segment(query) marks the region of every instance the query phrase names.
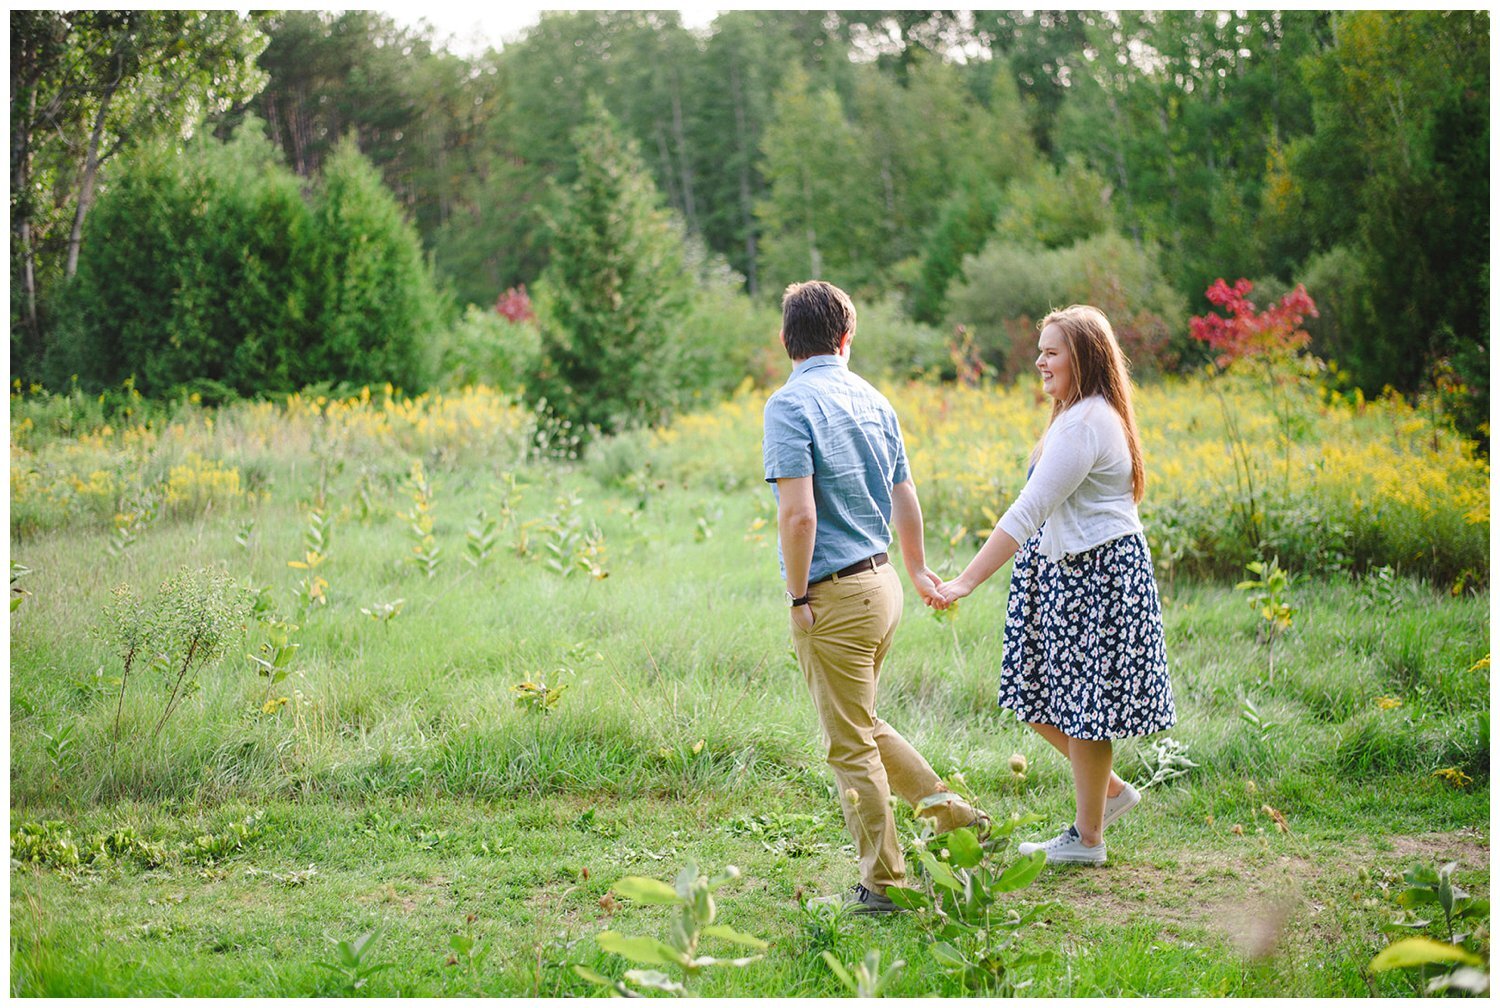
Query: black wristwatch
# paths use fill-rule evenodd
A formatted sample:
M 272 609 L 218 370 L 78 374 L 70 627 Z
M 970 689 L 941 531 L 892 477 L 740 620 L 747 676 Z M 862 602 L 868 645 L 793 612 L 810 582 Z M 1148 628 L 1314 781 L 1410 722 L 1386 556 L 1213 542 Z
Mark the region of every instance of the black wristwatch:
M 810 601 L 810 597 L 807 593 L 800 597 L 793 596 L 790 591 L 786 591 L 785 596 L 788 601 L 789 608 L 794 608 L 800 606 L 808 605 Z

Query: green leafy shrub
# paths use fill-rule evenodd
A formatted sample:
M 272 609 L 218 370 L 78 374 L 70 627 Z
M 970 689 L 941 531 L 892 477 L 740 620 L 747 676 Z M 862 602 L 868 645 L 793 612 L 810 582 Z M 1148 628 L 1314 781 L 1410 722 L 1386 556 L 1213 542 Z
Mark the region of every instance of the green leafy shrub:
M 1027 973 L 1050 956 L 1024 947 L 1021 936 L 1047 911 L 1044 906 L 1006 906 L 1005 895 L 1030 885 L 1045 867 L 1045 855 L 1038 851 L 1003 865 L 995 855 L 1017 827 L 1037 821 L 1040 817 L 1019 815 L 993 826 L 987 849 L 972 829 L 962 828 L 934 837 L 927 825 L 914 850 L 923 888 L 890 887 L 886 893 L 897 905 L 919 912 L 917 917 L 938 967 L 959 979 L 966 986 L 1013 995 L 1030 984 Z
M 962 279 L 952 289 L 947 316 L 950 325 L 963 325 L 974 332 L 986 360 L 997 368 L 1003 380 L 1028 372 L 1035 355 L 1035 322 L 1051 310 L 1073 303 L 1093 304 L 1105 312 L 1137 374 L 1151 374 L 1173 363 L 1176 350 L 1169 338 L 1181 328 L 1186 316 L 1184 300 L 1168 285 L 1153 245 L 1140 245 L 1112 232 L 1106 232 L 1052 250 L 1031 242 L 992 239 L 979 253 L 965 260 Z
M 194 570 L 184 567 L 164 581 L 155 596 L 143 599 L 130 585 L 118 585 L 113 591 L 113 598 L 96 628 L 98 635 L 114 648 L 123 665 L 111 743 L 117 744 L 122 732 L 122 712 L 132 673 L 145 665 L 160 675 L 167 694 L 150 735 L 155 738 L 186 697 L 198 689 L 198 676 L 218 663 L 239 636 L 252 602 L 246 590 L 223 571 L 206 568 Z
M 1390 925 L 1390 930 L 1416 932 L 1391 943 L 1371 960 L 1368 968 L 1373 974 L 1399 969 L 1416 971 L 1421 994 L 1458 994 L 1485 996 L 1489 994 L 1488 943 L 1489 900 L 1475 898 L 1453 883 L 1454 861 L 1435 868 L 1429 864 L 1415 865 L 1401 875 L 1406 886 L 1389 897 L 1398 906 Z M 1422 932 L 1436 929 L 1439 911 L 1441 912 L 1442 940 Z
M 538 365 L 541 343 L 540 332 L 534 320 L 512 320 L 495 311 L 470 305 L 443 338 L 438 370 L 441 385 L 451 388 L 479 384 L 506 391 L 517 391 Z
M 640 996 L 634 988 L 685 995 L 685 983 L 699 976 L 704 969 L 720 966 L 744 967 L 762 958 L 761 954 L 728 960 L 699 954 L 699 944 L 705 937 L 761 951 L 768 947 L 766 942 L 716 922 L 717 908 L 713 892 L 740 875 L 733 865 L 710 877 L 701 873 L 696 862 L 690 859 L 671 885 L 649 877 L 627 876 L 614 885 L 617 896 L 642 904 L 672 906 L 676 909 L 669 935 L 665 941 L 647 936 L 628 936 L 612 930 L 601 932 L 597 939 L 600 948 L 645 966 L 670 966 L 677 970 L 682 982 L 656 969 L 634 969 L 626 971 L 623 981 L 612 979 L 579 964 L 573 968 L 580 977 L 622 996 Z
M 113 387 L 132 374 L 143 392 L 156 396 L 183 389 L 219 402 L 230 396 L 290 391 L 321 381 L 350 384 L 392 382 L 412 391 L 424 387 L 431 367 L 424 353 L 439 325 L 438 298 L 417 237 L 375 170 L 350 143 L 327 160 L 311 202 L 303 198 L 301 182 L 281 161 L 252 118 L 225 144 L 204 136 L 183 150 L 165 147 L 142 152 L 119 171 L 88 218 L 84 248 L 46 374 L 59 387 L 74 373 L 86 388 Z

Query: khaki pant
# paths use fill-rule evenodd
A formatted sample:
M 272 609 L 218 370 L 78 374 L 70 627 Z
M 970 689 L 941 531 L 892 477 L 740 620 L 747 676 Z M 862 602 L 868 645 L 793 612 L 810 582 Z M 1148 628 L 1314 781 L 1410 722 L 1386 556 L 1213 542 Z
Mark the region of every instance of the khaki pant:
M 928 763 L 901 735 L 874 714 L 880 669 L 901 616 L 903 596 L 899 575 L 889 563 L 870 571 L 813 585 L 808 591 L 815 625 L 806 632 L 792 622 L 792 641 L 824 731 L 828 762 L 837 782 L 843 814 L 859 855 L 863 885 L 879 894 L 906 875 L 900 840 L 888 796 L 894 793 L 913 806 L 944 788 Z M 939 833 L 970 824 L 975 816 L 973 808 L 957 797 L 923 811 Z

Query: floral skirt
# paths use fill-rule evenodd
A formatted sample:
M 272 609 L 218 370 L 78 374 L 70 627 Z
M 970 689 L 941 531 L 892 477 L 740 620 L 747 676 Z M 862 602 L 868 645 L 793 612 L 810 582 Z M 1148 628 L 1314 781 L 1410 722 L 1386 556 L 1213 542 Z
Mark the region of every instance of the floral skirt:
M 1176 723 L 1175 706 L 1166 660 L 1160 604 L 1150 554 L 1144 535 L 1135 533 L 1053 562 L 1039 555 L 1040 531 L 1024 544 L 1015 557 L 1007 609 L 998 703 L 1024 721 L 1054 725 L 1073 739 L 1101 740 L 1145 735 L 1166 729 Z

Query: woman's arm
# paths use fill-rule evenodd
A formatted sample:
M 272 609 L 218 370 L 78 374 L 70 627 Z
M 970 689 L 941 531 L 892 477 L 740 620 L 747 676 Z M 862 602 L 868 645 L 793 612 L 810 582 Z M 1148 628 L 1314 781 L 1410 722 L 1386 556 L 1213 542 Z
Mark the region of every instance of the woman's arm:
M 941 601 L 933 604 L 937 608 L 945 608 L 950 604 L 968 595 L 997 571 L 1016 554 L 1020 546 L 1012 536 L 997 525 L 983 546 L 958 577 L 941 585 L 938 591 Z
M 988 539 L 958 578 L 944 584 L 940 592 L 946 605 L 968 595 L 1014 556 L 1023 541 L 1036 532 L 1061 502 L 1075 492 L 1096 464 L 1098 452 L 1096 432 L 1081 418 L 1069 417 L 1056 423 L 1048 434 L 1040 457 L 1018 498 L 1000 519 Z

